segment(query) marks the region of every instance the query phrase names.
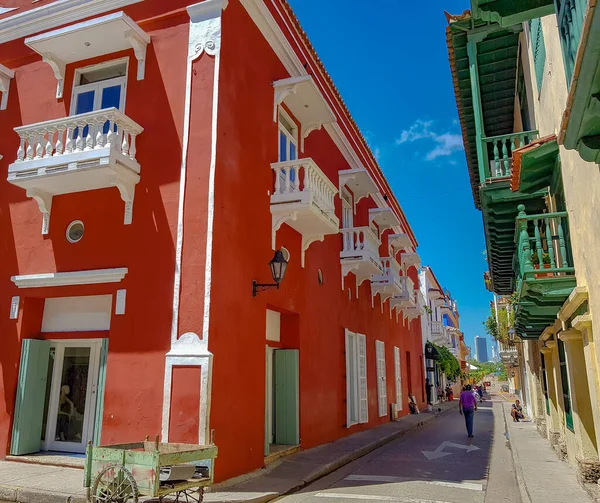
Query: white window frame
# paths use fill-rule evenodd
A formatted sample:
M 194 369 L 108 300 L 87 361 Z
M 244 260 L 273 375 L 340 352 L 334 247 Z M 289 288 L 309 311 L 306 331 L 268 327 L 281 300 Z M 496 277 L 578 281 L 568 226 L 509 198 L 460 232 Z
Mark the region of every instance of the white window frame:
M 396 402 L 397 410 L 400 411 L 403 409 L 402 392 L 401 361 L 400 350 L 398 346 L 394 346 L 394 360 L 395 380 Z
M 342 228 L 346 229 L 353 228 L 354 224 L 353 219 L 354 214 L 353 207 L 353 199 L 351 194 L 346 188 L 342 188 Z
M 281 150 L 280 133 L 283 133 L 287 137 L 286 148 L 286 159 L 290 161 L 290 144 L 293 143 L 296 148 L 296 159 L 298 159 L 298 127 L 296 123 L 286 111 L 280 105 L 278 112 L 278 134 L 277 138 L 278 150 L 278 161 L 281 162 Z M 282 116 L 292 127 L 292 131 L 289 131 L 281 121 Z
M 386 364 L 385 359 L 385 342 L 376 339 L 375 344 L 376 345 L 377 377 L 378 413 L 379 417 L 383 417 L 387 415 L 388 411 L 387 396 Z
M 100 110 L 102 94 L 102 89 L 113 86 L 117 84 L 121 84 L 120 102 L 118 107 L 119 111 L 124 112 L 126 100 L 127 82 L 129 67 L 129 58 L 121 58 L 109 61 L 76 69 L 73 82 L 72 95 L 71 99 L 70 114 L 76 115 L 77 96 L 82 93 L 95 89 L 93 111 Z M 79 84 L 82 74 L 114 66 L 119 66 L 125 63 L 126 72 L 124 76 L 114 78 L 83 85 Z
M 347 416 L 347 427 L 363 423 L 368 423 L 368 399 L 366 349 L 366 337 L 365 335 L 352 332 L 346 328 L 345 332 L 346 354 L 346 394 Z M 351 380 L 350 375 L 355 375 L 355 381 Z M 350 400 L 352 395 L 355 400 Z M 350 358 L 352 354 L 355 358 Z

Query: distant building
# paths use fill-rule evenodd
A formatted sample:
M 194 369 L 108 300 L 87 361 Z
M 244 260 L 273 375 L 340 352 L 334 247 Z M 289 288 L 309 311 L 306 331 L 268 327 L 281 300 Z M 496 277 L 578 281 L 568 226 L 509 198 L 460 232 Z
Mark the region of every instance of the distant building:
M 477 336 L 475 338 L 475 359 L 480 362 L 487 362 L 489 361 L 487 349 L 487 340 L 485 337 Z
M 492 357 L 491 356 L 491 361 L 496 362 L 498 361 L 498 357 L 497 352 L 495 345 L 492 345 L 491 349 Z

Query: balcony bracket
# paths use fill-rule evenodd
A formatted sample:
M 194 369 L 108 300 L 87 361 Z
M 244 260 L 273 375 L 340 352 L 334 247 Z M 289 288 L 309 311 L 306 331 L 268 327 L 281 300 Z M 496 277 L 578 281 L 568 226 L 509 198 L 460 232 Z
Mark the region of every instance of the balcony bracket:
M 275 250 L 276 246 L 276 233 L 285 222 L 290 221 L 297 221 L 297 212 L 293 211 L 291 212 L 282 214 L 272 215 L 272 249 Z
M 42 235 L 47 235 L 49 232 L 49 222 L 53 196 L 52 195 L 42 191 L 33 189 L 29 189 L 26 193 L 27 197 L 30 197 L 36 200 L 43 218 L 42 225 Z
M 121 197 L 125 204 L 124 219 L 124 225 L 128 225 L 132 223 L 132 213 L 135 190 L 135 186 L 139 180 L 139 176 L 131 176 L 126 173 L 120 173 L 112 184 L 117 187 L 120 193 Z
M 317 241 L 324 241 L 324 234 L 316 234 L 314 235 L 303 236 L 302 245 L 301 262 L 301 266 L 304 267 L 305 265 L 305 253 L 309 246 L 313 243 Z
M 45 53 L 42 58 L 42 61 L 48 64 L 52 68 L 54 75 L 57 80 L 57 85 L 56 98 L 58 99 L 63 97 L 64 83 L 66 64 L 54 55 L 51 53 Z
M 356 280 L 356 298 L 358 298 L 358 294 L 359 288 L 365 281 L 370 279 L 371 275 L 372 274 L 368 273 L 360 274 L 361 268 L 359 263 L 356 262 L 352 263 L 342 263 L 342 290 L 346 289 L 345 288 L 345 278 L 350 272 L 354 273 Z
M 133 30 L 129 30 L 124 34 L 125 38 L 131 45 L 138 63 L 137 68 L 137 81 L 144 80 L 145 74 L 145 69 L 146 53 L 148 42 L 142 39 L 137 32 Z
M 9 93 L 10 81 L 14 76 L 14 72 L 11 70 L 0 64 L 0 91 L 2 95 L 0 102 L 0 110 L 5 110 L 7 107 L 8 97 Z

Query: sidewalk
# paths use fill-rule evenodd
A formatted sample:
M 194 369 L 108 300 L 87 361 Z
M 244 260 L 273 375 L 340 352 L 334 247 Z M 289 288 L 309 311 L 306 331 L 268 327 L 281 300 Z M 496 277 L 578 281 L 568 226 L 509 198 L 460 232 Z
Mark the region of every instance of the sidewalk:
M 215 486 L 205 495 L 204 502 L 209 503 L 262 503 L 299 489 L 313 481 L 326 475 L 385 444 L 435 419 L 439 414 L 423 412 L 418 415 L 408 415 L 396 422 L 385 424 L 338 440 L 334 442 L 300 452 L 282 459 L 265 468 L 234 480 L 226 481 Z M 83 473 L 81 469 L 41 465 L 9 461 L 0 461 L 0 502 L 39 503 L 85 503 L 85 490 L 82 486 Z M 458 401 L 441 404 L 442 413 L 458 406 Z
M 567 502 L 572 503 L 588 503 L 592 501 L 586 492 L 578 482 L 574 471 L 567 463 L 560 460 L 548 442 L 539 435 L 535 425 L 531 422 L 514 422 L 510 414 L 511 402 L 502 403 L 508 439 L 512 453 L 516 475 L 523 503 Z

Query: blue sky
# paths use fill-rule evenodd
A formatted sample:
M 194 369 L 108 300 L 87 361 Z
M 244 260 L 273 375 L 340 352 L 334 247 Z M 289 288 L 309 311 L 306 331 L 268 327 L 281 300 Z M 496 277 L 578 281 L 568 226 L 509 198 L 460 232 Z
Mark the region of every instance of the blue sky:
M 289 0 L 303 27 L 337 86 L 353 116 L 368 140 L 416 235 L 423 265 L 430 265 L 441 283 L 458 301 L 461 324 L 468 345 L 474 348 L 473 340 L 476 335 L 486 336 L 482 323 L 488 315 L 491 296 L 484 288 L 483 274 L 487 269 L 481 214 L 473 205 L 449 67 L 445 33 L 446 21 L 444 10 L 458 15 L 470 6 L 468 0 L 447 0 L 443 2 L 407 2 L 400 0 Z

